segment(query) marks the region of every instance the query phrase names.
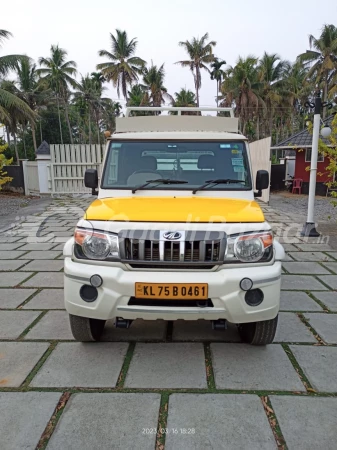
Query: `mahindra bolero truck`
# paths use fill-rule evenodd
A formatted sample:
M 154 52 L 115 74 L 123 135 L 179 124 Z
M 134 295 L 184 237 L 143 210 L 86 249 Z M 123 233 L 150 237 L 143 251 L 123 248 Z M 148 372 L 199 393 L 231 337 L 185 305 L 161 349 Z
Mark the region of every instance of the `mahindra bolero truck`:
M 269 173 L 258 169 L 254 179 L 247 138 L 238 132 L 238 121 L 230 108 L 216 108 L 216 116 L 210 115 L 206 108 L 165 108 L 128 108 L 124 117 L 116 119 L 116 132 L 108 137 L 102 170 L 86 169 L 84 183 L 97 196 L 77 224 L 74 235 L 64 246 L 64 277 L 65 307 L 68 312 L 73 336 L 80 341 L 96 341 L 100 339 L 107 320 L 114 319 L 116 327 L 128 328 L 135 319 L 151 320 L 186 321 L 203 319 L 211 322 L 214 329 L 225 329 L 227 322 L 236 324 L 242 340 L 255 345 L 266 345 L 273 341 L 277 327 L 280 293 L 281 261 L 284 256 L 283 247 L 277 242 L 256 198 L 262 196 L 262 189 L 269 189 Z M 153 111 L 156 115 L 139 115 Z

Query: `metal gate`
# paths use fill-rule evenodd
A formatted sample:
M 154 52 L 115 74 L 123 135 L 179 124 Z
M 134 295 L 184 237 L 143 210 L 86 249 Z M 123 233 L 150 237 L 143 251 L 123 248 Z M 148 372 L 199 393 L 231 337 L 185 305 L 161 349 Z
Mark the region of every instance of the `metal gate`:
M 88 193 L 91 191 L 84 186 L 84 176 L 85 170 L 90 168 L 98 170 L 98 176 L 100 177 L 102 158 L 103 153 L 102 146 L 97 144 L 91 145 L 55 145 L 50 145 L 50 152 L 51 160 L 49 168 L 48 180 L 50 185 L 51 194 L 79 194 Z

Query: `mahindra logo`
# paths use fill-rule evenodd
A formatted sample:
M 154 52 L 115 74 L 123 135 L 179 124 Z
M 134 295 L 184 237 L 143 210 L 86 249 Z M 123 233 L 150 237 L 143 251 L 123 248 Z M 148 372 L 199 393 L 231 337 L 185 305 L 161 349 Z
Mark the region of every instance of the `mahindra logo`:
M 165 232 L 163 235 L 164 239 L 172 241 L 180 239 L 182 236 L 183 235 L 179 232 Z

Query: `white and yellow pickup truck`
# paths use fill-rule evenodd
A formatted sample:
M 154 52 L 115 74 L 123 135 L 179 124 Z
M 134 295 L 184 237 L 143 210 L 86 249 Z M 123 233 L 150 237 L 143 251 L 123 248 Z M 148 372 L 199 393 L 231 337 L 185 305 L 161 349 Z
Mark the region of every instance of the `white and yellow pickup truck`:
M 210 320 L 214 329 L 225 329 L 227 321 L 237 324 L 242 340 L 258 346 L 272 343 L 277 327 L 280 293 L 281 261 L 284 256 L 283 247 L 276 241 L 260 207 L 253 199 L 270 186 L 268 171 L 258 170 L 254 184 L 247 138 L 238 132 L 238 122 L 230 108 L 217 108 L 218 116 L 204 116 L 200 114 L 208 108 L 150 108 L 151 111 L 171 111 L 170 115 L 132 116 L 132 111 L 140 108 L 128 108 L 125 117 L 116 119 L 116 133 L 108 138 L 100 181 L 96 170 L 88 169 L 85 174 L 85 185 L 98 195 L 77 225 L 74 235 L 64 246 L 65 264 L 64 268 L 65 304 L 74 337 L 80 341 L 95 341 L 100 339 L 106 320 L 114 318 L 116 327 L 128 328 L 134 319 L 155 320 Z M 184 115 L 185 110 L 197 111 L 197 115 Z

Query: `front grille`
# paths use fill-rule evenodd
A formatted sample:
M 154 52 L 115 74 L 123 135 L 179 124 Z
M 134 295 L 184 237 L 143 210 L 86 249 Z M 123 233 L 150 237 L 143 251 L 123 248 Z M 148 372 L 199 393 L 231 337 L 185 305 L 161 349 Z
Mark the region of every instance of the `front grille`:
M 193 265 L 222 264 L 224 258 L 226 247 L 226 237 L 224 233 L 212 232 L 187 232 L 183 234 L 185 240 L 175 241 L 160 239 L 160 231 L 149 232 L 149 231 L 138 230 L 136 231 L 124 231 L 119 234 L 120 250 L 122 260 L 131 264 L 134 263 L 140 264 L 163 265 L 168 264 L 183 265 L 188 264 Z

